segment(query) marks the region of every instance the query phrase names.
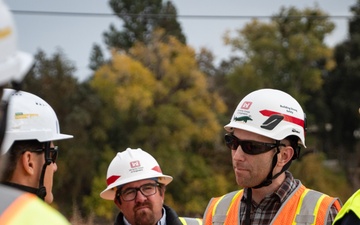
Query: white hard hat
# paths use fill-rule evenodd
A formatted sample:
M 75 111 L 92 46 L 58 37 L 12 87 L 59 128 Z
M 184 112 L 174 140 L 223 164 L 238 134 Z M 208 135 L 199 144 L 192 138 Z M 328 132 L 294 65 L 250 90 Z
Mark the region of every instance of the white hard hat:
M 281 140 L 291 135 L 298 136 L 302 144 L 305 148 L 305 132 L 306 126 L 305 115 L 301 106 L 293 97 L 283 91 L 272 89 L 260 89 L 249 94 L 242 99 L 235 110 L 229 124 L 224 126 L 225 130 L 232 133 L 233 128 L 241 129 L 268 137 L 277 140 Z
M 44 142 L 53 141 L 72 138 L 72 135 L 62 134 L 60 132 L 59 122 L 55 113 L 51 106 L 41 98 L 33 94 L 22 91 L 16 91 L 12 89 L 4 89 L 3 99 L 10 99 L 8 107 L 7 124 L 4 139 L 2 145 L 2 154 L 5 154 L 10 148 L 15 141 L 26 140 L 37 140 L 40 142 Z
M 2 0 L 0 0 L 0 86 L 8 83 L 11 81 L 15 81 L 20 82 L 27 73 L 33 64 L 33 56 L 27 53 L 18 50 L 17 45 L 17 33 L 12 15 L 8 8 Z
M 117 154 L 110 164 L 107 171 L 107 188 L 99 194 L 103 199 L 110 200 L 114 200 L 116 191 L 115 187 L 123 185 L 132 182 L 146 179 L 157 178 L 157 181 L 165 185 L 169 184 L 173 179 L 171 176 L 165 175 L 163 174 L 159 165 L 153 156 L 139 148 L 135 149 L 127 148 L 125 151 L 117 153 Z

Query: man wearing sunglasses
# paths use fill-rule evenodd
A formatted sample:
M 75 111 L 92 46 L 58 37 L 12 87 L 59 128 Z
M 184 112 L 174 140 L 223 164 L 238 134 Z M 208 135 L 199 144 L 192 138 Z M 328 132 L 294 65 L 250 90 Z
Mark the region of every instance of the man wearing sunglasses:
M 6 165 L 3 169 L 2 183 L 34 194 L 49 204 L 53 201 L 52 187 L 53 185 L 53 176 L 57 169 L 56 161 L 58 153 L 58 147 L 53 145 L 55 141 L 72 138 L 73 136 L 60 133 L 58 120 L 56 114 L 49 104 L 39 97 L 30 93 L 22 91 L 16 91 L 12 89 L 4 89 L 3 98 L 7 98 L 11 99 L 8 106 L 7 126 L 4 139 L 2 145 L 2 153 L 6 159 Z
M 214 224 L 237 225 L 264 224 L 303 224 L 330 225 L 341 207 L 340 201 L 336 198 L 330 197 L 322 193 L 307 188 L 298 180 L 294 178 L 288 170 L 292 160 L 299 158 L 300 145 L 305 146 L 305 140 L 306 120 L 304 112 L 298 102 L 290 95 L 282 91 L 271 89 L 260 89 L 249 94 L 242 99 L 235 110 L 229 124 L 224 127 L 227 132 L 224 137 L 226 145 L 230 149 L 235 176 L 237 184 L 244 189 L 229 193 L 221 197 L 211 199 L 204 214 L 204 225 Z
M 104 199 L 109 200 L 113 200 L 120 211 L 115 221 L 114 225 L 202 225 L 202 220 L 195 218 L 178 217 L 175 211 L 168 206 L 164 205 L 165 192 L 166 186 L 174 179 L 170 176 L 163 174 L 159 165 L 155 159 L 148 153 L 140 149 L 132 149 L 128 148 L 124 151 L 118 153 L 109 165 L 107 173 L 107 188 L 99 195 Z

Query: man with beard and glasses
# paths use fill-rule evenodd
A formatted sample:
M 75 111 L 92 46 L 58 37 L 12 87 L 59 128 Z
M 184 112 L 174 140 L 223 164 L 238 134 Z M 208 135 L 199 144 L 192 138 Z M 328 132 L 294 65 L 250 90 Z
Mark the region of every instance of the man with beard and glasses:
M 170 176 L 163 174 L 159 165 L 153 156 L 141 149 L 135 149 L 127 148 L 126 150 L 117 154 L 108 167 L 107 176 L 107 188 L 100 193 L 101 198 L 108 200 L 113 200 L 120 211 L 115 221 L 114 225 L 187 225 L 202 225 L 202 219 L 182 217 L 178 217 L 175 211 L 168 206 L 164 204 L 165 192 L 166 186 L 174 179 Z
M 249 94 L 242 99 L 235 110 L 229 124 L 225 125 L 225 142 L 231 153 L 236 182 L 242 189 L 229 193 L 221 197 L 211 199 L 203 217 L 205 225 L 217 224 L 234 225 L 267 224 L 281 225 L 286 224 L 313 224 L 318 225 L 331 224 L 341 207 L 341 203 L 338 199 L 307 188 L 288 171 L 291 161 L 299 157 L 300 145 L 305 146 L 306 117 L 300 105 L 292 96 L 282 91 L 273 89 L 260 89 Z

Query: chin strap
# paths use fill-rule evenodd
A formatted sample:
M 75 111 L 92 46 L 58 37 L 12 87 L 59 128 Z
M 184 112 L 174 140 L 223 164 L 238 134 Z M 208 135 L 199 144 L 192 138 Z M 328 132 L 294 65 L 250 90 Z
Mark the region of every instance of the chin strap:
M 246 225 L 250 225 L 251 223 L 250 215 L 252 206 L 252 188 L 248 188 L 247 191 L 246 207 L 245 224 Z
M 273 158 L 272 162 L 272 166 L 271 169 L 268 174 L 265 180 L 260 183 L 260 184 L 253 187 L 251 188 L 257 189 L 266 186 L 270 186 L 268 185 L 272 184 L 272 180 L 276 179 L 276 178 L 288 169 L 292 161 L 291 159 L 285 166 L 281 169 L 281 171 L 274 175 L 273 176 L 273 171 L 277 163 L 277 156 L 280 152 L 279 145 L 280 147 L 280 141 L 276 141 L 277 146 L 276 149 L 276 153 Z
M 272 185 L 272 180 L 276 179 L 276 178 L 288 169 L 290 165 L 292 160 L 289 161 L 282 169 L 282 170 L 273 176 L 273 171 L 277 163 L 277 156 L 280 151 L 279 147 L 280 145 L 280 141 L 276 141 L 277 146 L 276 149 L 276 153 L 273 158 L 272 161 L 272 166 L 265 180 L 260 183 L 260 184 L 253 187 L 251 187 L 247 188 L 246 210 L 245 225 L 250 225 L 251 223 L 250 215 L 252 206 L 252 189 L 257 189 L 262 187 L 269 186 L 271 183 Z
M 51 164 L 51 158 L 49 157 L 50 153 L 49 148 L 50 150 L 50 142 L 46 142 L 45 145 L 45 149 L 44 154 L 45 162 L 42 168 L 41 177 L 40 175 L 39 183 L 39 187 L 37 192 L 36 195 L 43 200 L 44 200 L 47 193 L 46 194 L 46 189 L 44 185 L 44 178 L 47 166 Z
M 46 193 L 46 189 L 43 183 L 44 179 L 44 175 L 46 170 L 47 164 L 45 163 L 42 168 L 42 170 L 39 182 L 39 188 L 37 190 L 36 195 L 43 200 L 45 199 Z

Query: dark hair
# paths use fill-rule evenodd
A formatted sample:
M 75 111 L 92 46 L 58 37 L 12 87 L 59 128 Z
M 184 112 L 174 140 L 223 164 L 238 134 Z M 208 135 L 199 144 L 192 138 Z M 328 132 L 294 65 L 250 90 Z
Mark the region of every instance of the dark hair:
M 160 196 L 163 196 L 165 192 L 166 188 L 167 187 L 163 184 L 161 183 L 157 183 L 160 185 L 158 186 L 159 190 Z
M 299 158 L 300 150 L 299 141 L 299 137 L 294 135 L 289 135 L 291 136 L 286 136 L 288 137 L 284 138 L 290 142 L 290 146 L 292 147 L 294 151 L 294 156 L 293 154 L 292 160 Z
M 23 141 L 15 141 L 8 151 L 4 156 L 5 157 L 3 161 L 1 162 L 6 164 L 3 168 L 1 182 L 5 182 L 11 180 L 12 177 L 16 168 L 17 163 L 22 154 L 23 154 L 27 151 L 29 151 L 39 149 L 43 147 L 43 143 L 40 142 L 36 140 L 27 140 Z

